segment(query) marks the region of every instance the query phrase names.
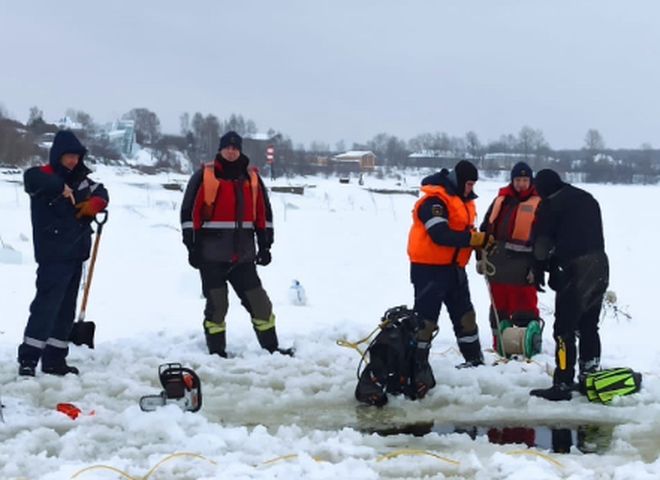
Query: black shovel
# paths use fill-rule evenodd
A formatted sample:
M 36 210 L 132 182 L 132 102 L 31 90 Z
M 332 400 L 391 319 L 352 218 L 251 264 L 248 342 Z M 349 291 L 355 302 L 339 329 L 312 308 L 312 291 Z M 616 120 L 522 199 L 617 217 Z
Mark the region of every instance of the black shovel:
M 97 255 L 100 239 L 104 225 L 107 221 L 108 217 L 108 213 L 105 209 L 95 217 L 94 221 L 97 225 L 97 229 L 90 262 L 85 284 L 82 303 L 79 315 L 77 319 L 73 324 L 69 339 L 74 345 L 86 345 L 93 350 L 94 344 L 95 322 L 85 321 L 87 303 Z

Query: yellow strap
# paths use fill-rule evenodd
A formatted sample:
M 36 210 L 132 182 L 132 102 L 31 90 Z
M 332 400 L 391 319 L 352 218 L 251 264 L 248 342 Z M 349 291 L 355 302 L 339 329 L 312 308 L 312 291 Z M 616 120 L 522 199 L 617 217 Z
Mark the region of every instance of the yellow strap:
M 567 366 L 567 358 L 566 347 L 565 342 L 563 338 L 559 337 L 558 340 L 558 358 L 559 364 L 558 366 L 560 370 L 566 370 Z
M 268 320 L 264 320 L 255 318 L 252 318 L 252 322 L 255 329 L 262 332 L 275 328 L 275 315 L 271 314 L 270 318 Z
M 218 323 L 209 320 L 205 320 L 204 323 L 204 327 L 208 334 L 218 334 L 226 331 L 226 322 Z
M 355 342 L 351 342 L 345 339 L 340 339 L 336 340 L 336 344 L 342 347 L 351 348 L 355 350 L 360 354 L 362 358 L 365 358 L 366 350 L 364 353 L 359 347 L 360 344 L 370 342 L 372 336 L 380 329 L 384 328 L 387 322 L 382 322 L 370 333 L 365 337 Z

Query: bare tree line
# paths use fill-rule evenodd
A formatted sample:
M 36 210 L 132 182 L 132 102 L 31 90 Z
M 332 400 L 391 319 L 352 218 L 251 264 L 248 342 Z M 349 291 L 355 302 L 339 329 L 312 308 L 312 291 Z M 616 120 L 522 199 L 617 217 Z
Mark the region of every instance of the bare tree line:
M 378 165 L 385 169 L 417 167 L 441 167 L 463 158 L 472 159 L 483 171 L 506 168 L 492 158 L 499 156 L 510 160 L 524 159 L 534 168 L 552 167 L 562 172 L 582 172 L 586 181 L 611 181 L 629 183 L 635 181 L 654 182 L 660 172 L 660 152 L 646 142 L 637 149 L 608 149 L 602 134 L 596 129 L 587 129 L 582 149 L 552 149 L 541 130 L 524 125 L 517 134 L 503 134 L 498 139 L 484 143 L 473 130 L 462 136 L 453 136 L 443 132 L 421 133 L 408 140 L 386 133 L 380 133 L 364 143 L 353 143 L 352 150 L 369 150 L 376 154 Z M 151 148 L 161 168 L 177 168 L 176 152 L 183 152 L 194 166 L 213 159 L 217 151 L 219 138 L 224 131 L 233 130 L 246 137 L 251 137 L 259 131 L 255 122 L 236 113 L 222 119 L 211 113 L 184 113 L 180 115 L 180 131 L 178 135 L 163 134 L 158 114 L 146 108 L 134 108 L 124 114 L 123 119 L 133 120 L 137 143 Z M 44 122 L 42 109 L 32 106 L 26 126 L 8 118 L 5 108 L 0 103 L 0 164 L 23 165 L 48 153 L 38 146 L 39 137 L 56 131 L 58 127 Z M 266 136 L 268 144 L 274 145 L 277 153 L 274 167 L 280 175 L 307 174 L 321 170 L 332 171 L 332 167 L 318 168 L 311 159 L 321 156 L 329 157 L 346 150 L 345 141 L 339 141 L 334 146 L 318 141 L 312 142 L 308 148 L 301 144 L 295 146 L 291 138 L 270 128 Z M 90 149 L 90 154 L 101 161 L 110 162 L 121 161 L 121 155 L 98 133 L 100 128 L 89 113 L 69 108 L 65 114 L 80 125 L 81 135 Z M 260 150 L 252 160 L 259 166 L 265 163 L 264 154 Z

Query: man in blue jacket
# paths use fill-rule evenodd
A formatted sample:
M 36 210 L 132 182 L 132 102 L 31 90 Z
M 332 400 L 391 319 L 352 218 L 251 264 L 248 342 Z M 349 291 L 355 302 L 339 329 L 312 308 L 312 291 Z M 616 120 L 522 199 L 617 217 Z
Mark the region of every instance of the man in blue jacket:
M 24 186 L 31 199 L 31 214 L 35 259 L 38 264 L 36 286 L 36 295 L 30 306 L 30 315 L 25 329 L 23 342 L 18 349 L 19 376 L 34 376 L 37 363 L 41 359 L 42 372 L 55 375 L 78 374 L 78 369 L 67 364 L 68 340 L 74 319 L 83 262 L 89 258 L 92 232 L 90 224 L 95 215 L 107 207 L 108 194 L 103 185 L 88 178 L 90 171 L 82 162 L 87 150 L 71 131 L 61 131 L 56 134 L 50 152 L 48 165 L 29 168 L 24 175 Z

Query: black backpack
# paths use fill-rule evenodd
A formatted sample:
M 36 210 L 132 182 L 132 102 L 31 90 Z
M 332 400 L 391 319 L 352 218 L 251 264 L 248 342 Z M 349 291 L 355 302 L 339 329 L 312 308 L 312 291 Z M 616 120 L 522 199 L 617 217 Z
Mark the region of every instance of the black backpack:
M 403 394 L 412 399 L 416 399 L 416 391 L 414 387 L 415 353 L 417 346 L 416 335 L 423 323 L 420 317 L 404 305 L 388 309 L 382 317 L 380 326 L 381 330 L 370 344 L 357 369 L 358 382 L 355 392 L 355 396 L 358 401 L 371 405 L 381 406 L 387 403 L 387 392 L 395 395 Z M 368 354 L 369 360 L 366 366 L 362 368 Z

